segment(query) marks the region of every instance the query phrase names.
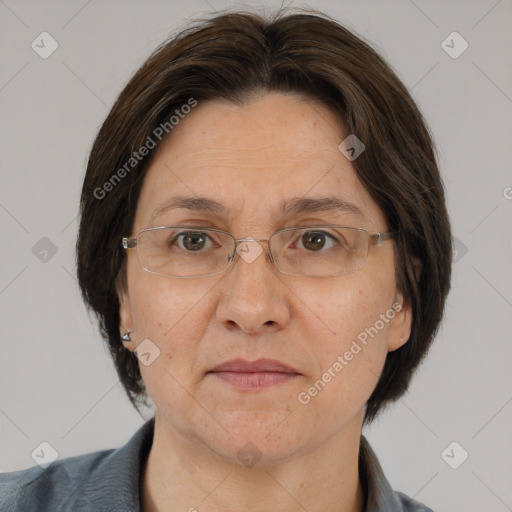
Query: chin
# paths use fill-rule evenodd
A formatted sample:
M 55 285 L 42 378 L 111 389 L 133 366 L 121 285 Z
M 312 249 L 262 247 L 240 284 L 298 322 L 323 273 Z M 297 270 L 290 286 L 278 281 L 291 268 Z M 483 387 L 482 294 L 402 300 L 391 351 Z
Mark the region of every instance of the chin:
M 219 428 L 214 429 L 210 436 L 202 436 L 202 441 L 217 455 L 232 462 L 248 467 L 275 464 L 288 458 L 301 451 L 312 438 L 314 430 L 305 426 L 303 422 L 291 419 L 295 415 L 282 409 L 277 412 L 262 411 L 258 412 L 236 411 L 217 419 L 225 429 Z

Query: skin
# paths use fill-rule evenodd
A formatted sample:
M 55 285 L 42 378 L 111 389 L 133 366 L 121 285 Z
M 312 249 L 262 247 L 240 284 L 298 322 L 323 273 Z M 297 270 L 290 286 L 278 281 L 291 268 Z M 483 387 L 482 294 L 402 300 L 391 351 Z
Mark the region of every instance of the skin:
M 145 386 L 156 407 L 154 441 L 143 475 L 141 497 L 144 512 L 171 510 L 225 511 L 326 511 L 362 512 L 365 499 L 358 475 L 358 454 L 365 404 L 377 382 L 388 351 L 397 350 L 410 336 L 411 312 L 407 305 L 305 406 L 296 397 L 315 383 L 362 332 L 402 298 L 396 288 L 392 241 L 377 247 L 371 247 L 366 267 L 358 272 L 325 279 L 283 275 L 271 263 L 265 242 L 263 254 L 250 264 L 239 257 L 225 274 L 191 279 L 167 278 L 144 272 L 138 264 L 135 249 L 127 252 L 127 290 L 120 293 L 120 332 L 134 331 L 125 346 L 131 352 L 147 337 L 160 349 L 160 356 L 147 366 L 139 363 Z M 389 230 L 384 215 L 358 179 L 351 163 L 337 148 L 347 134 L 335 115 L 321 104 L 296 95 L 265 93 L 253 97 L 242 106 L 218 101 L 200 103 L 174 129 L 171 136 L 159 148 L 145 178 L 137 208 L 132 237 L 144 228 L 189 222 L 224 229 L 239 237 L 266 239 L 279 228 L 332 223 L 364 228 L 371 233 Z M 274 358 L 295 368 L 301 374 L 291 381 L 255 392 L 241 391 L 208 372 L 216 365 L 236 357 L 252 361 L 261 358 Z M 314 212 L 281 219 L 277 213 L 281 201 L 295 197 L 319 197 L 333 195 L 355 204 L 363 213 Z M 172 195 L 211 197 L 226 206 L 230 213 L 217 217 L 206 212 L 176 209 L 151 220 L 152 212 Z M 255 465 L 247 468 L 236 455 L 250 441 L 262 455 Z

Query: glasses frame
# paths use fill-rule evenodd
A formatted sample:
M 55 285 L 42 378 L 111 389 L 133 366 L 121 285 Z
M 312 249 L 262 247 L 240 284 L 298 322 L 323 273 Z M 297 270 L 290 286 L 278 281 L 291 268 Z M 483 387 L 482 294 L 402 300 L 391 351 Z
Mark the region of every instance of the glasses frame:
M 159 276 L 172 278 L 183 279 L 215 276 L 228 270 L 231 266 L 237 253 L 238 244 L 242 242 L 268 242 L 270 259 L 279 272 L 288 275 L 300 277 L 312 277 L 316 278 L 335 277 L 352 273 L 362 270 L 367 265 L 369 250 L 372 245 L 377 247 L 381 246 L 383 242 L 390 240 L 396 237 L 398 231 L 382 232 L 372 234 L 363 228 L 356 228 L 351 226 L 337 225 L 324 225 L 302 226 L 282 229 L 275 232 L 267 239 L 262 239 L 246 238 L 236 239 L 230 232 L 216 228 L 189 226 L 181 226 L 160 226 L 143 229 L 134 237 L 122 237 L 121 244 L 123 249 L 127 250 L 138 247 L 138 239 L 140 235 L 146 232 L 172 228 L 186 231 L 190 230 L 207 231 L 211 231 L 226 234 L 234 241 L 234 245 L 233 252 L 229 255 L 226 267 L 217 272 L 209 274 L 189 276 L 171 276 L 149 270 L 142 265 L 137 248 L 137 258 L 139 265 L 143 271 Z M 365 263 L 362 267 L 348 272 L 344 272 L 323 276 L 310 276 L 286 272 L 281 269 L 274 257 L 271 241 L 274 236 L 284 232 L 304 230 L 305 229 L 325 229 L 328 228 L 339 228 L 355 230 L 365 233 L 368 238 L 368 248 Z

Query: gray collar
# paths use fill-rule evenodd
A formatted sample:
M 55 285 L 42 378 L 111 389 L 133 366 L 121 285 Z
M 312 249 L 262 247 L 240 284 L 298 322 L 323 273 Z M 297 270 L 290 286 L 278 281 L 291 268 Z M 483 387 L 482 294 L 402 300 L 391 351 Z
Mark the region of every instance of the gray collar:
M 60 469 L 54 468 L 59 473 L 65 470 L 65 475 L 54 475 L 60 479 L 65 477 L 69 484 L 69 491 L 65 505 L 59 511 L 88 512 L 93 510 L 113 512 L 140 512 L 141 480 L 144 467 L 152 445 L 154 430 L 154 417 L 143 425 L 123 447 L 115 450 L 107 450 L 72 458 L 74 464 L 62 465 Z M 367 500 L 365 512 L 381 512 L 422 511 L 426 512 L 430 510 L 404 495 L 393 491 L 383 472 L 376 456 L 365 437 L 361 436 L 359 457 L 359 470 Z

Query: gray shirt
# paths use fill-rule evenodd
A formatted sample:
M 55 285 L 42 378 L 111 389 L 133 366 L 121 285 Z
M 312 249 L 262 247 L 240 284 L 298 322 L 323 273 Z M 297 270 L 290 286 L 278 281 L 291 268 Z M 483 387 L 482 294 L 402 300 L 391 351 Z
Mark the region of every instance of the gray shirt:
M 143 425 L 124 446 L 118 449 L 105 450 L 55 461 L 45 469 L 38 466 L 19 471 L 0 474 L 0 512 L 140 512 L 140 488 L 142 472 L 152 444 L 154 429 L 154 417 Z M 431 512 L 433 511 L 401 493 L 393 491 L 384 475 L 376 456 L 366 439 L 362 435 L 359 460 L 360 474 L 367 497 L 365 512 Z

